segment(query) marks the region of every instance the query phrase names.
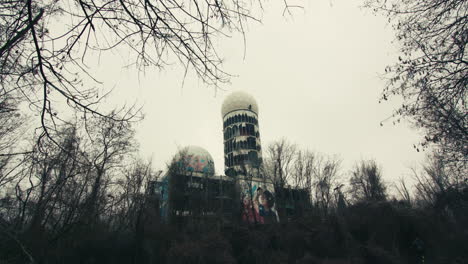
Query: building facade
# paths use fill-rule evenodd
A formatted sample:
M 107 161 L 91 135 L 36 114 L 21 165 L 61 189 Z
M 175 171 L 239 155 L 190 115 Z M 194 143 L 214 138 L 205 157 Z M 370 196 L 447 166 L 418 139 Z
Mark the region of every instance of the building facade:
M 222 107 L 223 132 L 224 136 L 224 149 L 225 171 L 226 175 L 233 174 L 231 175 L 244 174 L 248 171 L 251 171 L 260 167 L 262 162 L 262 154 L 258 116 L 259 109 L 257 103 L 253 97 L 244 92 L 233 92 L 224 101 Z
M 198 222 L 201 218 L 206 222 L 208 218 L 239 220 L 246 223 L 257 224 L 278 223 L 279 219 L 277 207 L 277 200 L 273 183 L 262 172 L 262 151 L 259 124 L 259 108 L 255 99 L 245 92 L 237 91 L 227 96 L 222 105 L 221 111 L 223 126 L 224 160 L 225 175 L 216 176 L 212 156 L 204 149 L 197 146 L 191 146 L 181 149 L 175 156 L 168 170 L 161 180 L 155 185 L 160 199 L 160 214 L 164 220 L 176 223 Z

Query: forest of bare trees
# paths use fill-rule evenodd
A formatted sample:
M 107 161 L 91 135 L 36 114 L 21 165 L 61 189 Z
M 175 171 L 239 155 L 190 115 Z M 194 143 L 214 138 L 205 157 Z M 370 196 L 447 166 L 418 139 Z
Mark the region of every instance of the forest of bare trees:
M 202 192 L 186 206 L 195 208 L 191 217 L 197 219 L 197 225 L 175 225 L 162 221 L 158 211 L 158 199 L 150 194 L 150 186 L 162 174 L 137 156 L 132 127 L 114 123 L 102 118 L 99 125 L 88 127 L 77 121 L 61 128 L 60 147 L 45 139 L 40 147 L 48 149 L 47 153 L 36 151 L 25 155 L 23 159 L 8 161 L 1 171 L 2 178 L 0 256 L 4 263 L 108 263 L 266 263 L 275 258 L 278 263 L 311 263 L 334 259 L 343 263 L 415 263 L 424 254 L 428 263 L 443 263 L 464 260 L 466 233 L 453 231 L 466 229 L 468 198 L 466 174 L 458 174 L 436 156 L 428 156 L 428 161 L 419 168 L 414 168 L 411 179 L 417 183 L 412 188 L 404 180 L 395 186 L 387 182 L 376 160 L 359 160 L 350 171 L 344 171 L 338 157 L 302 149 L 285 139 L 272 142 L 264 159 L 265 167 L 262 172 L 273 180 L 278 178 L 278 168 L 282 168 L 282 180 L 274 181 L 277 192 L 296 189 L 307 190 L 306 200 L 295 200 L 296 204 L 307 205 L 292 214 L 280 209 L 280 225 L 246 225 L 241 223 L 221 226 L 200 222 L 200 217 L 211 203 Z M 412 243 L 420 239 L 427 251 L 418 251 Z M 11 165 L 17 166 L 12 175 L 9 170 Z M 177 190 L 173 190 L 173 199 L 177 199 Z M 287 202 L 288 197 L 283 195 L 283 200 Z M 183 197 L 179 197 L 182 203 L 186 202 Z M 287 203 L 279 204 L 279 209 Z M 214 245 L 218 250 L 210 250 Z M 168 167 L 169 171 L 178 168 Z
M 79 247 L 86 246 L 86 240 L 106 235 L 106 232 L 118 234 L 128 232 L 136 232 L 140 215 L 145 206 L 145 192 L 149 183 L 157 176 L 150 163 L 140 160 L 136 154 L 136 145 L 133 136 L 134 131 L 129 124 L 112 122 L 102 117 L 86 125 L 78 121 L 59 128 L 61 136 L 54 139 L 59 141 L 60 146 L 49 140 L 43 140 L 39 146 L 35 140 L 30 143 L 35 146 L 32 152 L 24 155 L 21 159 L 15 158 L 7 161 L 0 172 L 2 176 L 1 211 L 0 215 L 2 236 L 2 261 L 7 263 L 42 262 L 52 259 L 63 262 L 60 258 L 70 253 L 76 254 Z M 51 256 L 51 249 L 57 254 L 58 259 Z M 41 148 L 47 151 L 35 150 Z
M 231 75 L 225 72 L 214 41 L 237 32 L 243 34 L 245 24 L 257 20 L 263 10 L 262 1 L 219 0 L 193 1 L 86 0 L 54 1 L 12 0 L 0 2 L 0 263 L 319 263 L 468 263 L 468 170 L 466 166 L 468 136 L 466 102 L 468 64 L 466 56 L 468 3 L 460 0 L 402 1 L 367 0 L 365 6 L 387 16 L 394 27 L 401 49 L 400 62 L 386 68 L 387 83 L 381 98 L 384 102 L 395 96 L 402 96 L 405 102 L 395 112 L 394 119 L 406 118 L 424 132 L 425 138 L 414 148 L 419 152 L 423 147 L 428 153 L 426 162 L 410 169 L 410 175 L 394 183 L 387 180 L 401 175 L 386 175 L 378 160 L 358 160 L 350 170 L 345 169 L 339 156 L 306 149 L 283 138 L 270 143 L 264 150 L 263 165 L 256 170 L 273 183 L 278 199 L 279 224 L 261 225 L 245 225 L 235 219 L 230 225 L 214 226 L 202 221 L 196 226 L 178 226 L 162 221 L 158 210 L 161 202 L 151 193 L 153 184 L 161 178 L 161 171 L 138 154 L 139 146 L 135 138 L 135 122 L 143 117 L 138 106 L 122 107 L 103 112 L 102 103 L 107 94 L 86 64 L 97 54 L 123 48 L 131 52 L 131 63 L 137 71 L 149 67 L 165 67 L 175 61 L 186 71 L 193 71 L 204 83 L 215 87 L 227 83 Z M 200 192 L 197 210 L 190 217 L 197 217 L 207 210 L 206 194 Z M 296 7 L 284 1 L 284 15 Z M 301 190 L 300 195 L 294 198 L 294 190 Z M 56 23 L 66 18 L 69 24 Z M 167 171 L 178 169 L 168 165 Z

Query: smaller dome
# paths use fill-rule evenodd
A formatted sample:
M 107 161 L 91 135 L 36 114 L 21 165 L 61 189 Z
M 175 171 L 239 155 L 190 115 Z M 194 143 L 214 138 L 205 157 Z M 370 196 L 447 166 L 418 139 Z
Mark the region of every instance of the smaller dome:
M 225 99 L 222 105 L 222 117 L 223 117 L 230 112 L 237 110 L 250 110 L 254 112 L 258 115 L 258 106 L 256 101 L 253 96 L 247 93 L 240 91 L 235 91 L 228 95 Z
M 208 151 L 201 147 L 191 145 L 193 146 L 188 146 L 183 148 L 177 153 L 176 158 L 177 162 L 185 167 L 185 169 L 189 172 L 207 173 L 210 175 L 214 175 L 214 162 L 212 157 Z

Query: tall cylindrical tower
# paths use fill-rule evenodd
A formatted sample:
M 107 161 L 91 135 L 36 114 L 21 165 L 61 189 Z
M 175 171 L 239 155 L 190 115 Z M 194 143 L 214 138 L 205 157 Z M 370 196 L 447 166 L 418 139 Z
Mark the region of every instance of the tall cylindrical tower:
M 244 92 L 236 91 L 227 96 L 222 105 L 223 130 L 224 134 L 224 145 L 225 167 L 226 174 L 234 172 L 238 175 L 245 175 L 247 173 L 252 173 L 253 169 L 258 168 L 262 161 L 260 136 L 258 122 L 258 105 L 254 98 L 250 95 Z
M 279 222 L 278 214 L 276 209 L 275 196 L 275 190 L 271 180 L 259 174 L 262 161 L 260 136 L 258 122 L 258 106 L 254 98 L 250 95 L 244 92 L 234 92 L 227 96 L 222 105 L 222 111 L 224 138 L 225 173 L 229 176 L 235 176 L 235 185 L 236 192 L 240 200 L 239 207 L 235 209 L 240 215 L 243 222 L 251 224 L 263 224 Z

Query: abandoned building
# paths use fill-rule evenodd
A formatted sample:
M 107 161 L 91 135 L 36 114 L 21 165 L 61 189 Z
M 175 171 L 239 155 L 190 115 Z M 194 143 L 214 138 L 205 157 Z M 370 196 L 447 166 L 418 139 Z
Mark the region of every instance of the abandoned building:
M 152 193 L 158 197 L 161 218 L 165 221 L 182 224 L 188 221 L 195 222 L 199 220 L 208 221 L 235 221 L 239 220 L 246 223 L 255 223 L 259 224 L 276 223 L 282 219 L 287 220 L 292 215 L 302 210 L 305 201 L 309 201 L 307 191 L 284 188 L 277 191 L 268 176 L 262 174 L 262 152 L 258 118 L 259 110 L 256 100 L 248 93 L 237 91 L 227 96 L 222 105 L 222 112 L 224 147 L 224 161 L 225 175 L 215 175 L 215 166 L 212 156 L 204 148 L 197 146 L 189 146 L 182 149 L 176 154 L 164 176 L 152 185 Z

